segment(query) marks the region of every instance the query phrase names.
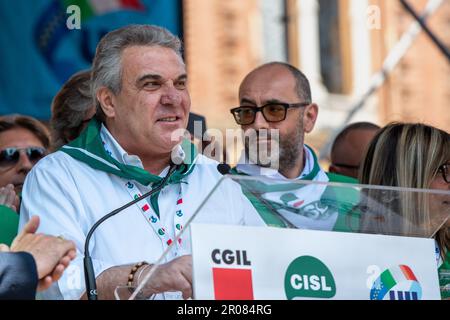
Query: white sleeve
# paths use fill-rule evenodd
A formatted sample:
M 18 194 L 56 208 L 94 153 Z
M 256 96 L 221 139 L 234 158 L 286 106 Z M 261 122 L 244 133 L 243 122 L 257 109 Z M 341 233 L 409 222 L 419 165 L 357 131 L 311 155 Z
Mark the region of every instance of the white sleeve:
M 60 235 L 75 242 L 77 250 L 77 257 L 71 263 L 69 267 L 64 273 L 61 279 L 48 290 L 38 296 L 47 299 L 79 299 L 85 291 L 83 260 L 85 238 L 90 226 L 86 219 L 83 205 L 73 179 L 68 172 L 61 167 L 49 166 L 45 167 L 37 164 L 27 176 L 22 193 L 22 200 L 20 212 L 19 230 L 20 231 L 33 214 L 41 217 L 38 232 L 56 236 Z M 102 261 L 94 260 L 93 263 L 96 276 L 112 265 Z
M 230 178 L 225 178 L 224 183 L 230 183 L 232 189 L 233 195 L 232 197 L 233 199 L 234 212 L 238 213 L 240 220 L 239 224 L 249 226 L 266 226 L 266 225 L 260 215 L 254 207 L 250 201 L 243 192 L 240 184 Z
M 251 226 L 267 226 L 266 224 L 252 204 L 244 194 L 243 196 L 242 205 L 244 212 L 244 225 Z

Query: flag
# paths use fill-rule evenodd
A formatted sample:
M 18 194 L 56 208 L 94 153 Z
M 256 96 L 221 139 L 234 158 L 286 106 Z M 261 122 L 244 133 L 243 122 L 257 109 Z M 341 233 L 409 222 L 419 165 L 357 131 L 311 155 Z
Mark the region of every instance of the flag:
M 182 26 L 180 0 L 41 0 L 37 1 L 23 0 L 0 1 L 0 20 L 2 24 L 2 31 L 0 35 L 0 71 L 0 114 L 20 113 L 46 120 L 50 118 L 50 107 L 53 98 L 64 82 L 76 72 L 90 68 L 97 44 L 102 36 L 111 31 L 129 24 L 155 24 L 169 29 L 172 33 L 180 35 Z M 72 13 L 66 9 L 72 5 L 79 6 L 81 29 L 68 29 L 67 24 Z

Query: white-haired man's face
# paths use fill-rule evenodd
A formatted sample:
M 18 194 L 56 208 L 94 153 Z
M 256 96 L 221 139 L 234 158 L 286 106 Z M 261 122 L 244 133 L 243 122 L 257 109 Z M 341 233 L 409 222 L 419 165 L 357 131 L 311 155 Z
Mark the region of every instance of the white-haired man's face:
M 106 121 L 108 128 L 119 143 L 127 152 L 137 155 L 157 155 L 169 153 L 179 141 L 172 141 L 172 134 L 176 129 L 186 129 L 190 107 L 190 98 L 187 87 L 187 78 L 185 66 L 181 58 L 171 49 L 158 46 L 131 46 L 122 52 L 122 89 L 117 95 L 111 94 L 105 98 L 100 95 L 103 110 L 107 117 Z

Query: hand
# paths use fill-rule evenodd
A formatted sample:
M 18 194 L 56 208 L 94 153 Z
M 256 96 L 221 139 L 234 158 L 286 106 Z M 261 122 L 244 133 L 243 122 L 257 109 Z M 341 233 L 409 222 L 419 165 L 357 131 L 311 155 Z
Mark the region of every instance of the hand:
M 13 184 L 9 184 L 5 187 L 1 187 L 0 190 L 0 205 L 3 205 L 8 207 L 17 212 L 17 211 L 19 207 L 19 198 L 15 192 Z
M 69 264 L 76 256 L 75 246 L 73 242 L 52 236 L 35 233 L 39 225 L 39 216 L 33 216 L 25 226 L 21 233 L 16 237 L 11 245 L 10 252 L 16 252 L 23 251 L 31 254 L 35 260 L 37 268 L 39 282 L 37 290 L 39 291 L 47 289 L 53 282 L 58 281 Z
M 192 295 L 192 256 L 186 255 L 177 258 L 165 264 L 159 265 L 152 276 L 146 287 L 152 293 L 159 293 L 169 291 L 181 291 L 182 293 L 183 299 L 189 299 Z

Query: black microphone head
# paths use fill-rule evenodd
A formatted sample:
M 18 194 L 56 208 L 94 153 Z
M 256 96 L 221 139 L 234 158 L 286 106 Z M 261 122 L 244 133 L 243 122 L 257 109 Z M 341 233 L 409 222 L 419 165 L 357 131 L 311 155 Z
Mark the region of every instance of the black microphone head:
M 217 166 L 217 170 L 223 175 L 228 174 L 230 173 L 231 167 L 226 163 L 219 163 Z

